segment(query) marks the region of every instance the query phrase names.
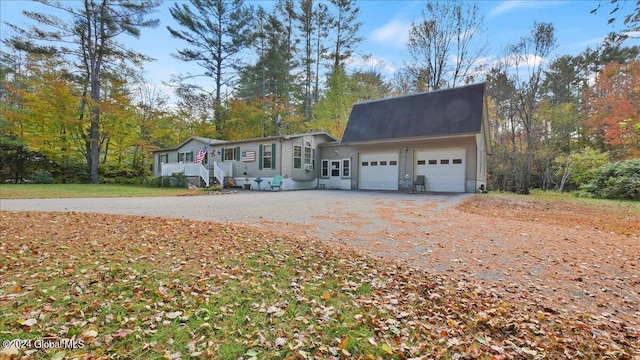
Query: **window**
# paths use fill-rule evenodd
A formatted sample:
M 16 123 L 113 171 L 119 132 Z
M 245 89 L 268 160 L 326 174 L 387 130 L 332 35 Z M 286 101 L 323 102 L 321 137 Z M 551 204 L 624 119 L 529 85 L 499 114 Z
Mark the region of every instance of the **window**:
M 323 159 L 321 163 L 321 177 L 328 177 L 329 175 L 329 161 Z
M 262 150 L 262 168 L 265 169 L 269 169 L 273 168 L 274 163 L 273 162 L 273 152 L 274 144 L 265 144 L 261 146 Z
M 380 166 L 386 166 L 387 165 L 387 161 L 380 161 Z
M 441 166 L 443 164 L 449 164 L 449 160 L 447 159 L 441 159 L 440 162 Z
M 337 161 L 335 160 L 331 162 L 331 176 L 334 177 L 339 177 L 340 175 L 340 161 Z
M 307 165 L 311 165 L 312 163 L 312 152 L 310 147 L 306 147 L 305 145 L 304 152 L 304 164 Z
M 342 177 L 348 178 L 349 176 L 350 178 L 350 159 L 343 159 L 342 162 Z
M 429 160 L 428 163 L 430 165 L 437 165 L 437 160 Z
M 167 163 L 169 162 L 168 157 L 169 159 L 169 155 L 167 154 L 160 154 L 159 156 L 158 167 L 158 171 L 161 171 L 162 169 L 162 165 L 163 163 Z
M 223 161 L 228 161 L 239 160 L 239 147 L 235 147 L 237 148 L 224 148 L 223 151 Z
M 362 166 L 367 166 L 370 164 L 367 162 L 362 162 Z
M 377 166 L 378 164 L 378 162 L 376 161 L 371 161 L 371 166 Z
M 424 160 L 418 160 L 417 163 L 419 165 L 425 165 L 426 163 L 426 161 Z
M 462 159 L 453 159 L 452 162 L 454 164 L 462 164 Z
M 178 162 L 193 162 L 193 152 L 183 152 L 178 154 Z
M 302 167 L 302 147 L 299 145 L 294 145 L 293 148 L 293 165 L 294 169 L 301 169 Z
M 393 166 L 397 165 L 397 161 L 393 160 L 391 160 L 390 162 L 389 160 L 389 165 L 392 166 Z

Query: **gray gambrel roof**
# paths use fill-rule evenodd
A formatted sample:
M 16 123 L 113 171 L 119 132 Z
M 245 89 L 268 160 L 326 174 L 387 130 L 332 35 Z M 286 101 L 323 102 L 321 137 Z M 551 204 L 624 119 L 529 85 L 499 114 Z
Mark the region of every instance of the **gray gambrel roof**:
M 354 105 L 341 142 L 355 142 L 376 140 L 442 136 L 448 136 L 462 134 L 480 133 L 482 128 L 485 99 L 485 83 L 460 87 L 359 103 Z

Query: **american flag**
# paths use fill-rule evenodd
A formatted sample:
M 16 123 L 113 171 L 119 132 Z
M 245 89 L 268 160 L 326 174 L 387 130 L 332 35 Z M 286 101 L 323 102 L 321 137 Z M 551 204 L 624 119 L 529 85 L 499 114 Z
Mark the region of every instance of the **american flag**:
M 207 153 L 210 143 L 207 143 L 199 152 L 196 157 L 194 161 L 194 163 L 200 163 L 205 157 Z
M 241 160 L 244 162 L 251 162 L 255 161 L 256 157 L 255 155 L 255 151 L 243 151 L 241 154 Z

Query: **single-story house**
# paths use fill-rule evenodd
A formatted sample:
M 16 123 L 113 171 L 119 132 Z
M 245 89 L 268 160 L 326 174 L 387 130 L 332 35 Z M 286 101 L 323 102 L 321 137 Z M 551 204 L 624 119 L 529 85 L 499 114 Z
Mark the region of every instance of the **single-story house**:
M 310 132 L 297 134 L 228 141 L 196 137 L 192 137 L 174 148 L 154 151 L 154 176 L 166 176 L 180 172 L 190 177 L 200 177 L 206 186 L 214 182 L 227 185 L 232 183 L 238 186 L 251 185 L 251 189 L 269 189 L 269 181 L 279 174 L 283 177 L 282 188 L 287 190 L 316 188 L 318 184 L 316 167 L 320 145 L 327 142 L 334 142 L 338 140 L 325 132 Z M 206 155 L 201 163 L 194 163 L 197 154 L 209 143 Z
M 198 176 L 196 170 L 186 168 L 201 168 L 211 172 L 211 177 L 222 183 L 224 178 L 232 178 L 236 185 L 251 184 L 252 188 L 268 189 L 268 182 L 278 173 L 284 177 L 283 190 L 325 188 L 352 190 L 413 190 L 417 178 L 424 175 L 425 183 L 424 190 L 432 192 L 476 192 L 481 186 L 486 188 L 487 174 L 487 156 L 491 151 L 485 89 L 485 83 L 359 103 L 354 105 L 342 139 L 338 141 L 325 131 L 224 142 L 219 140 L 192 137 L 175 148 L 154 151 L 154 175 L 169 175 L 173 172 L 183 172 Z M 194 164 L 195 154 L 210 141 L 208 152 L 202 164 Z M 254 182 L 258 178 L 265 180 L 261 183 Z

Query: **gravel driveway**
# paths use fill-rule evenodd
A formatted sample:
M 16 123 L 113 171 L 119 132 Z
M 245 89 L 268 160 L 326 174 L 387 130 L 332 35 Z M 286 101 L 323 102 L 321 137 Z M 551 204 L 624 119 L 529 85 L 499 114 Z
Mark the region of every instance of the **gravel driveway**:
M 438 210 L 456 205 L 470 194 L 444 195 L 330 190 L 318 191 L 261 192 L 253 191 L 243 191 L 205 196 L 117 198 L 22 199 L 14 200 L 0 200 L 0 209 L 4 211 L 63 211 L 170 217 L 222 222 L 257 224 L 273 227 L 273 223 L 281 223 L 289 227 L 294 226 L 300 230 L 318 229 L 314 235 L 326 240 L 332 240 L 332 233 L 352 229 L 368 222 L 370 230 L 392 229 L 394 225 L 389 218 L 380 216 L 392 206 L 404 207 L 408 205 L 425 209 L 424 215 L 436 216 Z

